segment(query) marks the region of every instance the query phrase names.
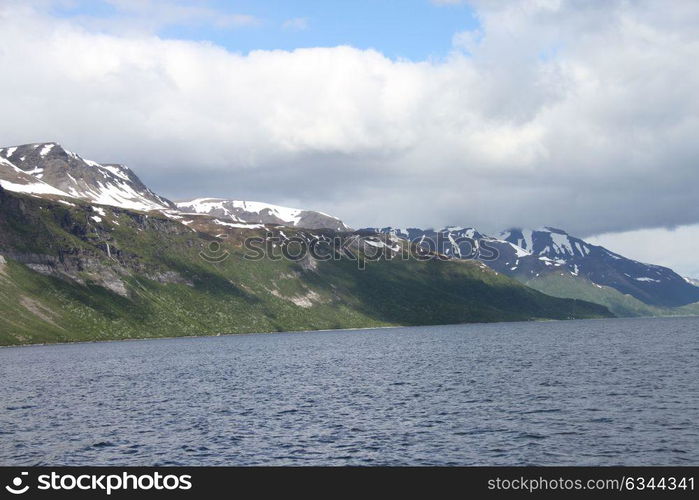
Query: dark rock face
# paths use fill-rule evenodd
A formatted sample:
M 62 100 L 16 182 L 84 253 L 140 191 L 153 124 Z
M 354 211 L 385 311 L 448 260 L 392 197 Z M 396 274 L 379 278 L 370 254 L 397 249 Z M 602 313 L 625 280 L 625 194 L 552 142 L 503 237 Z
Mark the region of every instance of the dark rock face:
M 296 225 L 296 227 L 311 229 L 328 229 L 336 231 L 350 231 L 351 229 L 340 220 L 334 217 L 318 212 L 305 210 L 301 212 L 299 221 Z
M 137 254 L 122 250 L 120 242 L 114 236 L 115 220 L 119 219 L 133 231 L 146 231 L 158 236 L 192 234 L 187 227 L 161 216 L 155 216 L 116 207 L 95 207 L 85 203 L 66 206 L 57 202 L 33 197 L 17 196 L 0 187 L 0 251 L 5 257 L 20 263 L 41 274 L 81 284 L 93 283 L 125 297 L 129 295 L 126 282 L 130 276 L 142 276 L 161 283 L 191 284 L 176 272 L 145 261 Z M 70 237 L 57 241 L 50 232 L 57 230 Z M 109 217 L 113 222 L 109 225 L 105 225 L 101 217 Z

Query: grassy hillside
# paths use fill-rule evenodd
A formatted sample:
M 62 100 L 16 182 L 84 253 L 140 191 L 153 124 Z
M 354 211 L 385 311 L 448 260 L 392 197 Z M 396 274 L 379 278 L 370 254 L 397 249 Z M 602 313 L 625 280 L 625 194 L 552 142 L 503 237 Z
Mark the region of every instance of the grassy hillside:
M 603 317 L 611 315 L 605 308 L 581 301 L 549 297 L 473 262 L 426 262 L 391 260 L 367 263 L 367 270 L 359 270 L 352 260 L 328 261 L 244 260 L 242 238 L 253 231 L 226 228 L 206 229 L 206 224 L 193 224 L 194 229 L 164 216 L 79 204 L 69 205 L 0 191 L 0 331 L 0 345 L 28 343 L 253 332 L 515 320 Z M 199 253 L 208 247 L 217 232 L 226 232 L 221 249 L 230 255 L 218 263 L 204 260 Z
M 699 304 L 692 304 L 675 308 L 665 308 L 648 305 L 632 296 L 624 294 L 613 288 L 599 285 L 580 277 L 574 278 L 568 274 L 552 273 L 532 278 L 524 278 L 522 283 L 543 293 L 557 297 L 578 299 L 595 303 L 605 306 L 615 315 L 625 317 L 695 315 L 699 314 Z

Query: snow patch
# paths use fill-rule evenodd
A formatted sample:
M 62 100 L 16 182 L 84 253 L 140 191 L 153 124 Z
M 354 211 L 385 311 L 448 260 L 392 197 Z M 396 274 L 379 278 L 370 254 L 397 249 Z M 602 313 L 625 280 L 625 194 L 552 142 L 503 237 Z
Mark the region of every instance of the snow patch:
M 37 176 L 43 174 L 44 170 L 44 169 L 37 166 L 30 170 L 24 172 L 28 173 L 26 174 Z
M 124 180 L 128 181 L 130 180 L 128 176 L 124 171 L 123 169 L 115 166 L 101 166 L 102 168 L 107 170 L 116 176 Z
M 255 224 L 233 223 L 225 222 L 218 219 L 213 219 L 215 224 L 224 226 L 229 227 L 237 228 L 254 229 L 264 228 L 264 225 L 260 224 Z M 187 224 L 193 222 L 191 221 L 185 221 L 182 223 Z
M 68 194 L 49 185 L 41 181 L 36 183 L 22 184 L 18 184 L 8 181 L 0 180 L 0 184 L 4 189 L 15 192 L 34 194 L 50 194 L 70 197 Z
M 200 214 L 208 214 L 215 210 L 221 210 L 225 215 L 235 218 L 235 216 L 230 209 L 239 209 L 245 212 L 260 214 L 264 211 L 269 215 L 276 217 L 285 223 L 290 225 L 295 226 L 300 222 L 301 215 L 304 210 L 280 206 L 267 203 L 250 201 L 229 200 L 214 198 L 200 198 L 190 201 L 177 203 L 178 208 L 186 208 Z M 339 220 L 332 216 L 328 216 L 334 219 Z
M 553 242 L 553 252 L 560 254 L 565 254 L 570 256 L 574 256 L 575 254 L 569 238 L 567 235 L 551 232 L 550 236 Z
M 516 255 L 518 258 L 527 256 L 531 255 L 531 252 L 521 247 L 510 242 L 506 242 L 515 250 Z
M 518 243 L 518 245 L 531 252 L 533 252 L 533 231 L 528 229 L 523 229 L 521 232 L 523 236 L 522 244 Z

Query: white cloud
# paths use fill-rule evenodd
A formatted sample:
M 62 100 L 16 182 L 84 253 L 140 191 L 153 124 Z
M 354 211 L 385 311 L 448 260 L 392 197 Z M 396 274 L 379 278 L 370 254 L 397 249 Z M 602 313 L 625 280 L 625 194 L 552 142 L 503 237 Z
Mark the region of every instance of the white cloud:
M 257 17 L 246 14 L 233 14 L 231 15 L 217 15 L 211 22 L 216 26 L 225 28 L 251 26 L 256 26 L 262 23 Z
M 286 30 L 295 31 L 302 31 L 308 29 L 309 22 L 307 18 L 293 18 L 285 20 L 282 24 L 282 28 Z
M 98 160 L 126 162 L 167 197 L 228 196 L 305 206 L 337 214 L 352 225 L 474 225 L 490 232 L 513 225 L 562 227 L 581 236 L 610 231 L 697 223 L 699 214 L 696 198 L 699 119 L 699 71 L 694 63 L 699 59 L 699 3 L 675 1 L 671 8 L 654 2 L 485 2 L 476 4 L 481 25 L 478 32 L 457 35 L 455 51 L 442 61 L 413 62 L 389 59 L 377 51 L 340 47 L 234 54 L 210 43 L 164 40 L 146 32 L 100 33 L 85 23 L 51 18 L 18 2 L 0 6 L 0 99 L 2 144 L 55 140 Z
M 651 263 L 672 268 L 683 276 L 695 278 L 699 278 L 699 258 L 699 224 L 695 224 L 671 229 L 659 228 L 616 233 L 601 234 L 587 239 L 590 243 L 603 246 L 615 252 L 641 262 Z

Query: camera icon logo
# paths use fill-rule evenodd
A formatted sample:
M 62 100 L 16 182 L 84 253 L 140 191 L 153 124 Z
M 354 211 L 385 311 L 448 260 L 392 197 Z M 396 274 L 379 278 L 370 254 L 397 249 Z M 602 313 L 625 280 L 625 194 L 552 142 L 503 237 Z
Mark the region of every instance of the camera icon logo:
M 23 481 L 23 477 L 28 476 L 28 472 L 21 472 L 20 476 L 15 477 L 12 481 L 13 484 L 5 486 L 6 490 L 11 493 L 17 495 L 23 494 L 29 490 L 29 484 L 22 487 Z
M 202 259 L 210 263 L 221 263 L 227 259 L 231 253 L 224 249 L 220 241 L 218 239 L 210 242 L 205 249 L 200 252 L 199 255 Z M 224 240 L 229 236 L 226 234 L 220 234 L 217 238 Z

